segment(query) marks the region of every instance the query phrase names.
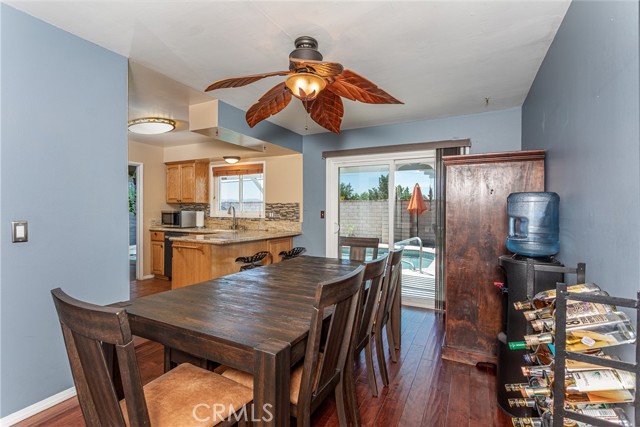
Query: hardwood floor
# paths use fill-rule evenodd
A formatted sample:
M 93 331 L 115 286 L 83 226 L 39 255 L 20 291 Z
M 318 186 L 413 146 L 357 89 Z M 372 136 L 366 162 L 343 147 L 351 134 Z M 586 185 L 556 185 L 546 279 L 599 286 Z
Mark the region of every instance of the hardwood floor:
M 131 299 L 166 291 L 171 290 L 171 281 L 158 279 L 153 278 L 153 279 L 138 281 L 134 280 L 130 282 L 130 297 Z
M 378 378 L 379 396 L 375 398 L 370 395 L 366 374 L 366 367 L 363 353 L 357 362 L 356 371 L 357 396 L 363 426 L 406 427 L 499 427 L 511 425 L 510 418 L 499 409 L 496 403 L 495 374 L 493 370 L 441 360 L 441 347 L 444 331 L 443 315 L 435 312 L 417 308 L 403 307 L 402 347 L 398 363 L 392 363 L 388 360 L 390 387 L 383 387 Z M 73 427 L 86 425 L 75 397 L 17 424 L 23 427 Z M 140 339 L 136 351 L 144 384 L 162 374 L 163 368 L 163 346 L 154 342 Z M 331 427 L 338 426 L 335 403 L 331 397 L 317 410 L 312 419 L 312 427 Z M 152 279 L 131 283 L 131 297 L 138 297 L 170 289 L 170 282 Z

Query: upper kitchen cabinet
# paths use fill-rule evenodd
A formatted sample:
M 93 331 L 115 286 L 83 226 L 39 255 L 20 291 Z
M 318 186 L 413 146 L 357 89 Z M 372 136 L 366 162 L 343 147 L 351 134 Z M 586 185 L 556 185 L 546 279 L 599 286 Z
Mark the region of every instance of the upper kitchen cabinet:
M 209 183 L 208 169 L 209 161 L 185 161 L 166 163 L 166 203 L 209 203 Z

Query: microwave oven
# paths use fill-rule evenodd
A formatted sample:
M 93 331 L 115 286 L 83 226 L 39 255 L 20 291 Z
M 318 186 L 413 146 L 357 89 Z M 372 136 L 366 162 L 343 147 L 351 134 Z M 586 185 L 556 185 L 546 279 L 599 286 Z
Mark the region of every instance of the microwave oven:
M 161 222 L 162 226 L 174 227 L 187 228 L 191 228 L 196 226 L 196 211 L 162 211 L 161 216 Z

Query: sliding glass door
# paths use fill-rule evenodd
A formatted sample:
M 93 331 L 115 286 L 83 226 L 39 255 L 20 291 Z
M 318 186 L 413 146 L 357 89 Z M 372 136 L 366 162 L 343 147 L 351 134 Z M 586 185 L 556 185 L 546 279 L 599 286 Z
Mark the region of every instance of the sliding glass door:
M 327 256 L 346 258 L 349 252 L 339 253 L 338 236 L 375 237 L 380 238 L 379 255 L 387 253 L 390 248 L 404 247 L 402 285 L 403 304 L 432 308 L 436 307 L 436 266 L 435 262 L 436 230 L 435 202 L 438 196 L 435 178 L 435 150 L 417 153 L 406 153 L 401 156 L 371 156 L 352 158 L 329 159 L 327 165 L 328 188 L 327 195 Z
M 389 228 L 389 173 L 390 163 L 372 164 L 361 164 L 347 164 L 338 166 L 339 193 L 338 198 L 338 236 L 353 237 L 374 237 L 380 240 L 380 247 L 385 250 L 381 253 L 386 253 L 390 239 Z M 343 258 L 348 256 L 348 250 L 338 255 Z
M 404 247 L 402 284 L 403 302 L 407 305 L 423 306 L 429 308 L 435 308 L 436 271 L 435 254 L 436 241 L 435 200 L 436 196 L 435 175 L 435 159 L 431 156 L 419 160 L 401 161 L 396 161 L 394 169 L 395 197 L 393 221 L 393 240 L 396 246 Z

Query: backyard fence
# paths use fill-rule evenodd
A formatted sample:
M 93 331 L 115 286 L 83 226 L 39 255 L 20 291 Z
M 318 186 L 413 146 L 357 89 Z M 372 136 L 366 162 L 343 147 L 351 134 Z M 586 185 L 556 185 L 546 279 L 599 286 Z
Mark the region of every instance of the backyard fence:
M 346 236 L 369 237 L 378 237 L 382 243 L 388 244 L 389 214 L 389 205 L 388 200 L 342 200 L 340 204 L 340 235 Z M 393 225 L 395 242 L 417 236 L 423 240 L 424 247 L 435 247 L 435 201 L 427 202 L 428 210 L 419 215 L 416 226 L 416 214 L 408 211 L 409 200 L 395 201 L 395 224 Z

